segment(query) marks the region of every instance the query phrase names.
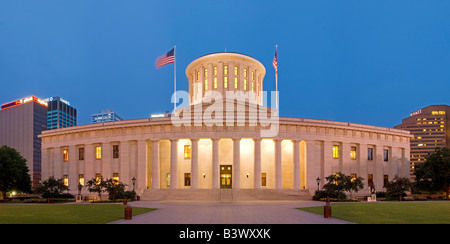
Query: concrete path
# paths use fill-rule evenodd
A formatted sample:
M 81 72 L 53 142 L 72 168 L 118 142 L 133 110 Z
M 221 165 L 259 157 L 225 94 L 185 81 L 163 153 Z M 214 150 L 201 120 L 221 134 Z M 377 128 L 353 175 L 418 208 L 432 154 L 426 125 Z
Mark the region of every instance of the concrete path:
M 324 202 L 306 201 L 258 201 L 226 202 L 203 202 L 181 201 L 138 201 L 128 204 L 132 207 L 139 207 L 156 208 L 159 209 L 148 213 L 133 217 L 133 220 L 121 220 L 110 223 L 113 224 L 353 224 L 349 222 L 332 218 L 326 219 L 321 215 L 314 214 L 294 209 L 296 208 L 314 206 L 324 206 Z

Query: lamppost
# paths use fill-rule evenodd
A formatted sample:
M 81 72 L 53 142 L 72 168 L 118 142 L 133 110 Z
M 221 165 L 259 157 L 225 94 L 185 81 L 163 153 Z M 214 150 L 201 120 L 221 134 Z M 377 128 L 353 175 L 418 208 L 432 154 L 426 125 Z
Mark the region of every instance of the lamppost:
M 132 178 L 133 190 L 133 200 L 135 200 L 136 192 L 135 193 L 135 188 L 136 178 L 134 177 Z
M 319 185 L 321 180 L 318 176 L 316 180 L 317 184 L 317 191 L 319 191 Z

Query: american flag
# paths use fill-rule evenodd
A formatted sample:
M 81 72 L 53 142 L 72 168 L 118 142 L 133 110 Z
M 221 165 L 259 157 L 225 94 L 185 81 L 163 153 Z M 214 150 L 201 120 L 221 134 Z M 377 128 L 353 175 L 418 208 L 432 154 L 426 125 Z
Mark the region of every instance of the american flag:
M 174 53 L 174 49 L 172 49 L 172 50 L 165 54 L 157 58 L 156 63 L 156 68 L 159 68 L 167 64 L 174 63 L 174 58 L 175 60 Z
M 273 61 L 273 67 L 275 68 L 276 74 L 277 72 L 277 52 L 276 50 L 275 55 Z

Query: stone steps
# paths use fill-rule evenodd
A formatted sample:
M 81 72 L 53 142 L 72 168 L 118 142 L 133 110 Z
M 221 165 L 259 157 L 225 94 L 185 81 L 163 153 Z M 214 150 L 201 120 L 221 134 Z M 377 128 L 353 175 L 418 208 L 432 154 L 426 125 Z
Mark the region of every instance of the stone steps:
M 243 201 L 266 200 L 311 200 L 311 196 L 307 190 L 281 189 L 240 189 L 238 190 L 232 189 L 159 189 L 146 189 L 141 196 L 141 200 L 151 200 L 155 201 L 174 200 L 204 201 Z

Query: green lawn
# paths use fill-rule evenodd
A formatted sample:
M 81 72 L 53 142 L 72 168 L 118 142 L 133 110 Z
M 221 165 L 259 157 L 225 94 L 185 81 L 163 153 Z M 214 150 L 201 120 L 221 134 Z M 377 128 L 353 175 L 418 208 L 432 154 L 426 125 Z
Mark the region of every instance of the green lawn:
M 450 224 L 450 201 L 428 201 L 426 202 L 397 202 L 345 203 L 332 203 L 332 217 L 352 222 L 363 224 Z M 323 215 L 323 206 L 321 207 L 299 208 L 297 209 Z
M 39 204 L 33 205 L 23 204 L 16 204 L 7 205 L 0 204 L 0 224 L 103 224 L 114 221 L 119 220 L 124 218 L 124 210 L 125 206 L 121 204 Z M 134 216 L 155 210 L 148 208 L 141 208 L 133 207 L 132 210 L 133 216 Z

